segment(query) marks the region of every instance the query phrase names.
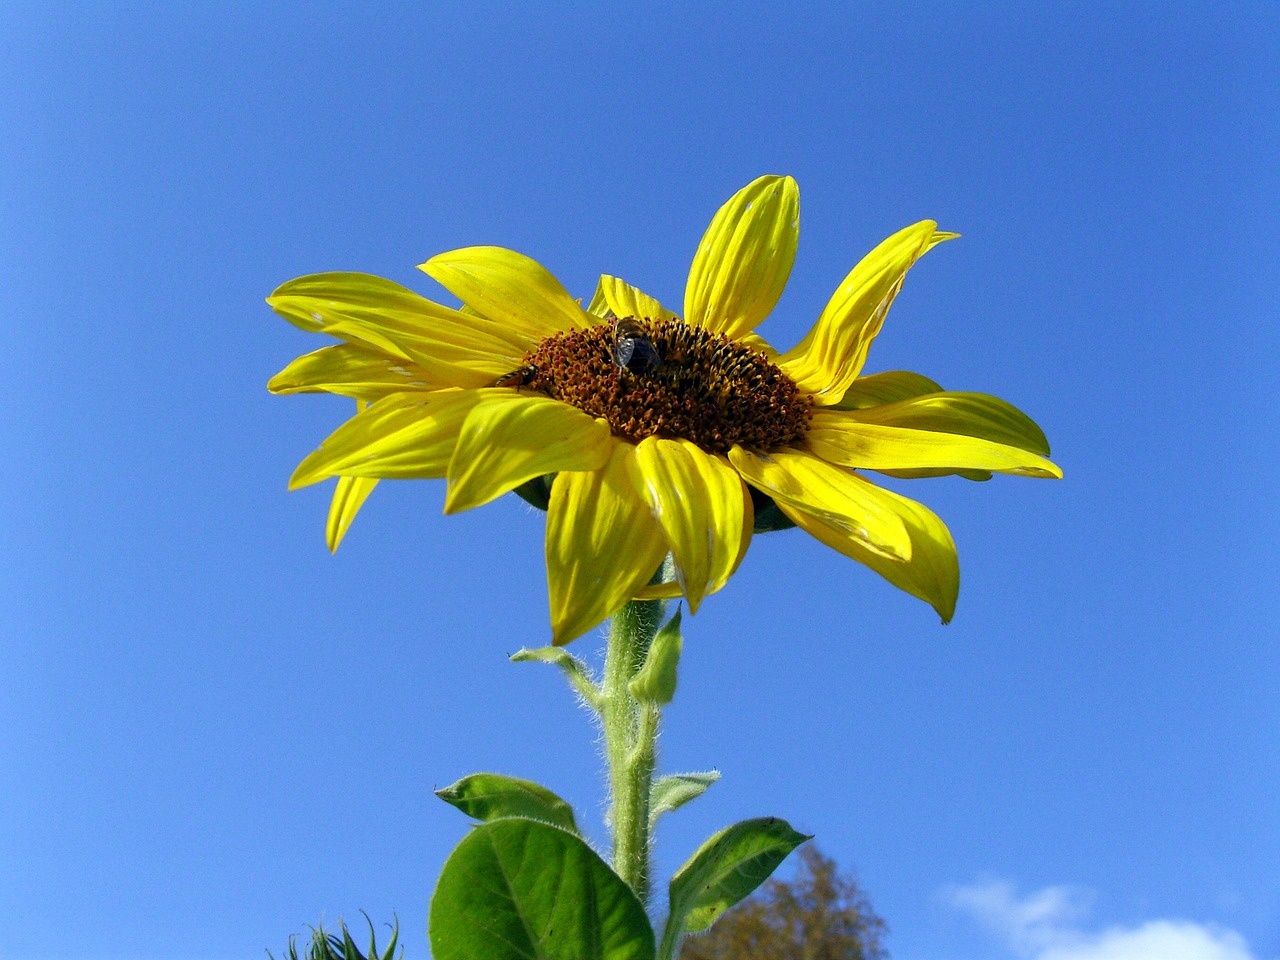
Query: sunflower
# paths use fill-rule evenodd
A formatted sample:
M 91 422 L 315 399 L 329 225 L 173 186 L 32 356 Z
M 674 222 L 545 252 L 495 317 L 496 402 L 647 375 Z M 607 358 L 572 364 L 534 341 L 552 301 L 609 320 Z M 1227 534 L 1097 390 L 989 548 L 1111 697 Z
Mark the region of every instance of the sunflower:
M 617 277 L 603 276 L 586 309 L 538 262 L 506 248 L 471 247 L 437 255 L 419 267 L 463 302 L 460 310 L 440 305 L 388 280 L 359 273 L 325 273 L 289 281 L 267 303 L 293 324 L 343 341 L 297 359 L 269 382 L 273 393 L 328 392 L 355 398 L 359 410 L 296 468 L 291 489 L 339 477 L 327 528 L 332 550 L 378 479 L 445 478 L 445 513 L 461 512 L 515 490 L 547 510 L 546 553 L 553 643 L 565 644 L 602 622 L 630 598 L 683 596 L 692 610 L 730 579 L 756 531 L 796 526 L 931 605 L 946 623 L 953 613 L 960 580 L 954 542 L 942 521 L 925 507 L 866 479 L 867 470 L 897 477 L 960 476 L 985 480 L 994 472 L 1058 478 L 1044 435 L 1031 419 L 1004 401 L 984 394 L 949 392 L 922 375 L 900 371 L 861 376 L 867 353 L 909 268 L 935 245 L 955 237 L 926 219 L 888 237 L 851 270 L 801 343 L 781 355 L 753 332 L 779 300 L 793 263 L 798 239 L 799 188 L 790 177 L 765 176 L 739 191 L 717 212 L 693 257 L 681 316 Z M 652 583 L 668 556 L 674 579 Z

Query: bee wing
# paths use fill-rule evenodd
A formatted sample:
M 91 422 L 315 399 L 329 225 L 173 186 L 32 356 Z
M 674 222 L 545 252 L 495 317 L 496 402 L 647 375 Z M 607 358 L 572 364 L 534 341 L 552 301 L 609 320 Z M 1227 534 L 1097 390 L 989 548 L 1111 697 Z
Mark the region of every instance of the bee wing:
M 615 363 L 620 367 L 627 368 L 632 360 L 637 341 L 630 337 L 619 337 L 615 343 L 613 352 Z
M 656 369 L 662 365 L 663 360 L 655 345 L 647 338 L 635 342 L 636 346 L 643 357 L 647 366 Z

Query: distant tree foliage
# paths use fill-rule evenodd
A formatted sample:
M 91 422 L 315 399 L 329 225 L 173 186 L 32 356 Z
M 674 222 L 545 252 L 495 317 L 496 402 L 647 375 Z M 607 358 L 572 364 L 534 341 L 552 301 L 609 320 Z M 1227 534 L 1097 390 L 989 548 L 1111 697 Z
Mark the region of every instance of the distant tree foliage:
M 793 882 L 769 879 L 757 893 L 726 913 L 706 932 L 685 939 L 679 960 L 887 960 L 881 940 L 887 929 L 883 920 L 874 913 L 864 892 L 851 877 L 840 877 L 834 861 L 822 855 L 811 843 L 799 849 L 799 869 Z

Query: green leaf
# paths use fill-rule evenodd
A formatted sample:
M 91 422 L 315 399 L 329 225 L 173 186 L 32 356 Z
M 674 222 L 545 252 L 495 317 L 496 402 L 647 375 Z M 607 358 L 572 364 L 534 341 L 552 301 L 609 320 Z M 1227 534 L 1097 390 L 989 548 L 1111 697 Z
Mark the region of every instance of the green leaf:
M 543 662 L 553 664 L 562 670 L 570 684 L 592 710 L 599 714 L 602 704 L 602 697 L 599 687 L 594 683 L 586 666 L 581 660 L 559 647 L 548 646 L 534 649 L 523 648 L 508 657 L 513 662 Z
M 670 703 L 676 691 L 678 662 L 682 651 L 682 637 L 680 633 L 681 610 L 677 609 L 676 613 L 655 635 L 643 665 L 629 683 L 628 690 L 637 701 L 651 705 L 662 706 Z
M 491 773 L 478 773 L 463 778 L 450 786 L 435 791 L 437 796 L 469 816 L 481 821 L 491 821 L 506 817 L 522 817 L 556 825 L 574 833 L 578 833 L 571 805 L 548 789 L 532 781 Z
M 786 821 L 776 818 L 761 818 L 739 822 L 709 838 L 671 880 L 669 926 L 675 924 L 681 932 L 696 932 L 707 929 L 721 914 L 755 890 L 795 847 L 811 837 L 794 831 Z
M 660 815 L 678 808 L 701 795 L 712 784 L 721 777 L 718 771 L 674 774 L 660 777 L 653 784 L 650 801 L 650 820 L 651 826 Z
M 444 865 L 430 905 L 429 936 L 434 960 L 654 960 L 654 936 L 642 904 L 629 887 L 577 836 L 559 828 L 531 820 L 512 818 L 479 825 L 459 844 Z

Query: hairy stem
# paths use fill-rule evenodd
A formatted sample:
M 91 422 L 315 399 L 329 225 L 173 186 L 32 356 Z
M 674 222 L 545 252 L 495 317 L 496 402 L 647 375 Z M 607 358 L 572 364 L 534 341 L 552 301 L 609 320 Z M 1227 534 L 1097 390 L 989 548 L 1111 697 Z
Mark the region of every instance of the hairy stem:
M 649 818 L 650 795 L 654 770 L 659 716 L 658 708 L 637 703 L 627 686 L 643 664 L 662 617 L 663 601 L 629 601 L 612 619 L 602 683 L 601 716 L 610 781 L 614 869 L 645 904 L 649 896 L 651 840 Z

